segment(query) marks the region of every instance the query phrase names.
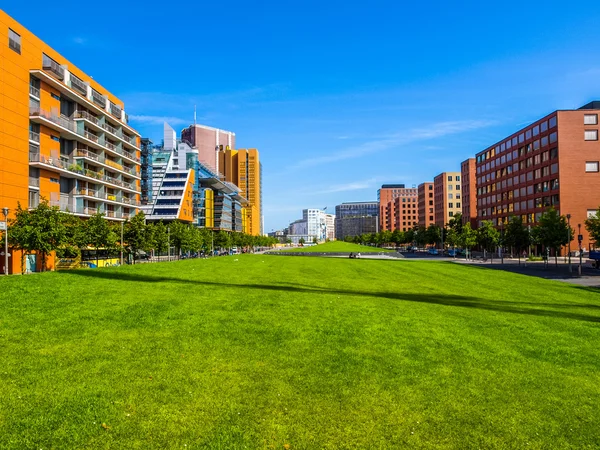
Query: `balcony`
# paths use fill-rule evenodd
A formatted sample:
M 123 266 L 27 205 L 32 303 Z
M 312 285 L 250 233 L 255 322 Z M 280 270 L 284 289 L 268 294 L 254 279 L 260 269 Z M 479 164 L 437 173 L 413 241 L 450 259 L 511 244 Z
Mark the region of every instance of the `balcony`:
M 79 148 L 75 149 L 75 157 L 83 157 L 87 158 L 100 162 L 100 156 L 95 153 L 88 150 L 82 149 L 77 149 Z
M 65 169 L 69 166 L 70 162 L 68 158 L 64 157 L 49 157 L 45 155 L 42 155 L 38 153 L 29 153 L 29 162 L 37 163 L 37 162 L 55 167 L 61 169 Z
M 72 88 L 73 88 L 80 93 L 85 96 L 87 96 L 87 84 L 82 80 L 72 74 L 70 74 L 70 84 Z
M 105 123 L 101 125 L 103 129 L 118 137 L 122 137 L 121 133 L 115 128 L 110 125 L 106 123 Z
M 34 187 L 38 188 L 40 187 L 40 183 L 39 178 L 29 177 L 29 187 Z
M 98 143 L 99 141 L 99 137 L 96 135 L 86 130 L 85 130 L 83 134 L 84 137 L 94 142 Z
M 79 119 L 83 119 L 87 120 L 91 122 L 97 126 L 100 126 L 99 121 L 97 117 L 85 111 L 76 111 L 74 114 L 74 118 L 75 120 Z
M 30 85 L 29 88 L 29 94 L 39 99 L 40 97 L 40 90 L 34 86 Z
M 65 73 L 64 68 L 59 65 L 56 61 L 44 54 L 43 55 L 43 61 L 42 68 L 51 75 L 60 80 L 64 80 Z
M 29 131 L 29 140 L 39 143 L 40 141 L 40 134 L 36 132 L 32 131 Z
M 97 197 L 98 192 L 96 190 L 92 189 L 84 188 L 82 188 L 78 190 L 75 195 L 80 195 L 92 197 Z
M 103 96 L 98 92 L 96 90 L 92 89 L 92 101 L 97 105 L 103 108 L 103 109 L 106 108 L 106 98 Z
M 119 106 L 114 104 L 111 101 L 110 106 L 110 111 L 112 115 L 120 119 L 122 114 L 122 110 Z

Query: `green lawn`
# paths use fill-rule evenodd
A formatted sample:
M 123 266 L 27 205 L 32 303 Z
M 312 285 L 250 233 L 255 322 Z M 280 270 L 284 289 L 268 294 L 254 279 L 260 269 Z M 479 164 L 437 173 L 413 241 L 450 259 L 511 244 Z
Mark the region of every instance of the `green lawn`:
M 242 255 L 231 257 L 3 278 L 0 282 L 0 449 L 107 449 L 276 448 L 307 449 L 376 448 L 496 448 L 533 449 L 598 448 L 600 438 L 600 292 L 555 282 L 445 262 L 365 260 Z
M 361 253 L 371 253 L 390 252 L 391 250 L 345 242 L 341 241 L 333 241 L 311 246 L 287 249 L 281 250 L 287 252 L 312 252 L 335 253 L 339 252 L 354 253 L 360 252 Z

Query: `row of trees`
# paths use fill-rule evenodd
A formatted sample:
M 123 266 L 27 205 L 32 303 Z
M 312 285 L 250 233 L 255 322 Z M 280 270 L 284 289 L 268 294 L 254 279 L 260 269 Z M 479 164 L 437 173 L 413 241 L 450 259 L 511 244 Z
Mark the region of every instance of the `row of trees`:
M 541 216 L 536 226 L 530 228 L 525 225 L 520 216 L 513 216 L 498 229 L 491 221 L 484 221 L 478 229 L 473 229 L 470 223 L 463 224 L 462 217 L 459 213 L 452 218 L 444 228 L 432 224 L 428 228 L 416 226 L 412 229 L 407 231 L 394 230 L 346 238 L 346 240 L 358 243 L 382 246 L 397 245 L 413 245 L 420 246 L 440 244 L 444 247 L 460 247 L 468 250 L 477 247 L 492 254 L 496 249 L 500 247 L 509 249 L 520 257 L 522 253 L 532 245 L 541 245 L 544 249 L 553 250 L 556 262 L 560 249 L 576 238 L 573 228 L 569 226 L 566 216 L 560 214 L 553 208 L 549 208 Z M 600 243 L 600 207 L 595 215 L 585 221 L 585 226 L 589 233 L 592 241 Z
M 26 254 L 35 252 L 40 255 L 44 269 L 48 254 L 56 250 L 58 257 L 76 257 L 84 249 L 97 249 L 121 250 L 128 255 L 137 255 L 141 251 L 166 254 L 168 247 L 174 247 L 176 255 L 189 252 L 209 252 L 215 249 L 229 249 L 234 246 L 247 249 L 272 246 L 277 242 L 274 238 L 222 231 L 217 232 L 176 221 L 167 225 L 161 222 L 146 223 L 144 212 L 139 212 L 124 224 L 105 219 L 103 213 L 98 213 L 85 220 L 59 210 L 59 208 L 50 206 L 47 201 L 42 201 L 36 209 L 23 209 L 19 204 L 14 218 L 9 220 L 8 237 L 10 249 L 21 251 L 21 271 L 24 272 L 24 262 Z

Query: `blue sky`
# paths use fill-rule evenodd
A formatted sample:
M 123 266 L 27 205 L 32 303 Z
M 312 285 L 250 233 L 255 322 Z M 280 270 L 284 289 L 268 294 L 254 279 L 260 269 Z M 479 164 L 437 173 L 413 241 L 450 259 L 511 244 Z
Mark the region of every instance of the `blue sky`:
M 144 136 L 159 140 L 165 118 L 177 131 L 192 122 L 194 104 L 198 109 L 198 122 L 236 132 L 238 148 L 258 147 L 263 165 L 263 196 L 266 230 L 279 229 L 300 217 L 302 208 L 334 207 L 341 202 L 375 200 L 377 188 L 384 183 L 405 183 L 409 186 L 431 180 L 438 172 L 460 170 L 460 162 L 552 110 L 576 108 L 600 96 L 600 48 L 597 35 L 600 7 L 598 1 L 408 2 L 389 1 L 219 2 L 115 2 L 108 0 L 99 5 L 74 2 L 4 5 L 4 10 L 126 102 L 133 126 Z M 80 22 L 81 26 L 60 26 Z

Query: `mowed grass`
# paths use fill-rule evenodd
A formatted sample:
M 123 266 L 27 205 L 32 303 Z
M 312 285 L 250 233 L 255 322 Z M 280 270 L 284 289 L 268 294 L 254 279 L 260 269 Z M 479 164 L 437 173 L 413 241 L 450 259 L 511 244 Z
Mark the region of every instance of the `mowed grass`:
M 503 448 L 526 449 L 598 448 L 600 437 L 600 293 L 560 283 L 452 263 L 311 258 L 244 255 L 227 257 L 0 279 L 0 449 L 54 449 L 329 448 Z
M 288 249 L 284 249 L 281 251 L 290 252 L 311 252 L 334 253 L 338 252 L 345 253 L 343 252 L 352 253 L 371 253 L 390 252 L 391 250 L 381 248 L 362 245 L 340 241 L 332 241 L 316 245 L 304 247 L 300 247 Z

